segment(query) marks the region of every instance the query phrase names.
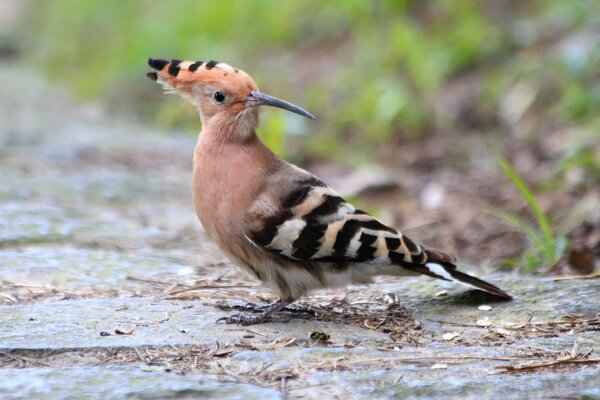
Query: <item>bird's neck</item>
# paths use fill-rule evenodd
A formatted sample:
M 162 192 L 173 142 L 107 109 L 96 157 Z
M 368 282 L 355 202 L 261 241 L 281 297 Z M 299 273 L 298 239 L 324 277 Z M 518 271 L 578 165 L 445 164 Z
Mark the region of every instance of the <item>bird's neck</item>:
M 232 181 L 239 181 L 239 177 L 250 174 L 267 176 L 279 167 L 283 161 L 273 153 L 259 137 L 252 131 L 242 138 L 235 133 L 219 131 L 204 128 L 200 134 L 194 153 L 194 173 L 208 177 L 214 182 L 214 176 L 231 178 Z
M 253 131 L 245 140 L 231 139 L 231 132 L 214 131 L 204 126 L 194 153 L 193 186 L 195 207 L 197 214 L 208 233 L 213 239 L 218 241 L 226 225 L 240 223 L 240 219 L 259 194 L 269 176 L 280 167 L 283 162 L 259 139 Z
M 255 108 L 245 108 L 242 112 L 235 114 L 226 113 L 224 112 L 207 118 L 200 109 L 200 115 L 203 128 L 203 134 L 212 138 L 210 140 L 230 142 L 243 142 L 255 140 L 256 136 L 255 131 L 258 125 L 258 110 Z

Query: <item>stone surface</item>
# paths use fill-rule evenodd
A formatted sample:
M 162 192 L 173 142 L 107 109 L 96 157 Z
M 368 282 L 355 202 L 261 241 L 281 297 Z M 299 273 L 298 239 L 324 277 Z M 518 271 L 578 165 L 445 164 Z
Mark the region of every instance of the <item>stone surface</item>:
M 401 303 L 415 310 L 417 317 L 427 330 L 435 331 L 445 327 L 468 334 L 474 334 L 482 330 L 476 322 L 487 317 L 490 321 L 492 328 L 523 324 L 527 322 L 533 323 L 556 320 L 570 314 L 596 315 L 600 310 L 600 279 L 585 281 L 578 280 L 556 281 L 551 278 L 525 278 L 509 280 L 489 278 L 514 296 L 515 300 L 508 302 L 494 302 L 492 297 L 477 291 L 467 291 L 464 287 L 438 281 L 433 282 L 420 279 L 411 280 L 410 290 L 404 287 L 405 283 L 381 285 L 380 290 L 397 292 Z M 447 296 L 439 297 L 431 296 L 442 289 L 448 292 Z M 492 309 L 488 311 L 479 310 L 478 306 L 483 304 L 491 305 Z
M 58 368 L 65 365 L 95 366 L 105 356 L 114 363 L 123 363 L 119 354 L 134 348 L 172 348 L 184 355 L 199 349 L 225 349 L 202 361 L 198 372 L 211 371 L 278 388 L 282 377 L 294 377 L 286 382 L 285 391 L 293 397 L 306 398 L 334 395 L 344 398 L 381 398 L 402 396 L 408 398 L 441 398 L 445 396 L 491 398 L 521 398 L 525 392 L 528 398 L 546 398 L 548 393 L 558 397 L 599 396 L 600 363 L 563 364 L 521 372 L 509 372 L 508 368 L 554 361 L 577 350 L 579 360 L 600 360 L 600 338 L 597 325 L 587 329 L 574 328 L 539 335 L 553 327 L 548 322 L 559 321 L 576 311 L 581 315 L 593 316 L 600 307 L 600 297 L 590 296 L 585 306 L 579 306 L 579 299 L 567 293 L 593 294 L 600 289 L 600 280 L 555 282 L 530 278 L 517 281 L 504 281 L 519 297 L 513 302 L 493 303 L 491 311 L 479 311 L 475 293 L 452 289 L 446 297 L 434 299 L 431 295 L 440 289 L 439 284 L 412 279 L 394 284 L 381 284 L 367 290 L 396 291 L 414 310 L 424 329 L 418 345 L 400 344 L 378 331 L 354 325 L 321 321 L 307 315 L 292 317 L 288 323 L 279 322 L 249 327 L 215 324 L 215 319 L 228 314 L 215 308 L 214 300 L 198 298 L 191 301 L 142 298 L 132 299 L 79 300 L 0 307 L 3 328 L 0 345 L 0 352 L 16 359 L 39 361 Z M 324 332 L 331 337 L 327 343 L 320 344 L 309 338 L 314 331 Z M 523 329 L 506 330 L 502 338 L 488 336 L 499 329 L 527 324 L 534 324 Z M 483 313 L 490 314 L 491 325 L 483 327 L 474 322 Z M 458 332 L 458 338 L 448 342 L 441 336 L 448 331 Z M 188 371 L 191 360 L 170 368 L 176 371 Z M 127 363 L 144 368 L 145 362 L 136 358 Z M 115 335 L 115 329 L 126 331 L 133 328 L 131 335 Z M 532 320 L 522 310 L 540 311 Z M 543 305 L 538 305 L 542 292 L 546 295 Z M 160 365 L 170 363 L 160 358 Z M 107 351 L 101 357 L 97 351 Z M 103 331 L 111 336 L 100 336 Z
M 0 270 L 4 279 L 14 282 L 26 282 L 33 285 L 47 285 L 64 289 L 84 291 L 93 289 L 98 291 L 109 290 L 132 291 L 140 288 L 139 279 L 165 279 L 185 281 L 187 276 L 193 273 L 194 269 L 187 265 L 175 262 L 167 257 L 141 250 L 128 252 L 93 249 L 76 248 L 69 246 L 63 246 L 59 248 L 44 246 L 29 246 L 25 248 L 13 249 L 6 249 L 0 253 Z
M 596 399 L 600 397 L 600 374 L 596 371 L 580 371 L 573 373 L 549 373 L 533 377 L 529 375 L 508 377 L 504 375 L 480 376 L 457 375 L 455 370 L 433 370 L 429 367 L 422 372 L 428 375 L 428 379 L 414 379 L 405 369 L 393 370 L 372 369 L 358 374 L 352 372 L 326 373 L 317 374 L 307 380 L 305 388 L 292 391 L 296 397 L 313 398 L 335 396 L 341 398 L 360 399 L 365 398 L 388 399 L 398 398 L 407 399 L 505 399 L 509 400 L 561 398 Z
M 3 332 L 0 342 L 0 351 L 39 349 L 59 351 L 72 349 L 178 345 L 197 345 L 212 346 L 217 341 L 223 344 L 236 342 L 249 332 L 243 326 L 216 324 L 216 320 L 229 314 L 201 301 L 171 301 L 146 299 L 135 299 L 84 300 L 22 305 L 0 306 L 2 318 Z M 340 325 L 313 319 L 295 319 L 287 323 L 273 323 L 260 326 L 261 342 L 270 341 L 281 336 L 308 340 L 311 332 L 318 330 L 335 332 L 332 339 L 334 345 L 340 346 L 347 340 L 354 340 L 366 345 L 374 345 L 389 340 L 387 336 L 376 331 L 363 329 L 352 325 Z M 126 331 L 132 328 L 134 332 L 129 335 L 114 334 L 116 328 Z M 101 332 L 107 332 L 111 336 L 101 336 Z
M 0 398 L 5 400 L 30 399 L 70 399 L 74 400 L 137 399 L 236 399 L 276 399 L 283 398 L 282 394 L 273 389 L 264 388 L 249 384 L 234 382 L 231 378 L 227 381 L 218 380 L 211 376 L 201 375 L 181 375 L 158 372 L 145 371 L 139 368 L 107 367 L 57 368 L 30 368 L 18 370 L 10 369 L 0 369 Z

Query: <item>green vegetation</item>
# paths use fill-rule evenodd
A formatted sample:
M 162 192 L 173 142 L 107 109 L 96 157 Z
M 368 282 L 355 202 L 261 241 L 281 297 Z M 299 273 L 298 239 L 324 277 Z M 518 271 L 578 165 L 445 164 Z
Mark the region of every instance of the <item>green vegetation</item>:
M 306 146 L 310 154 L 331 156 L 333 150 L 350 143 L 355 152 L 368 151 L 385 144 L 421 137 L 435 131 L 449 134 L 467 129 L 460 115 L 450 115 L 435 102 L 447 92 L 453 81 L 467 73 L 482 77 L 486 86 L 472 101 L 483 106 L 477 112 L 480 129 L 487 129 L 486 121 L 494 121 L 502 94 L 518 81 L 529 81 L 537 90 L 547 86 L 548 78 L 554 82 L 551 95 L 544 99 L 547 107 L 566 120 L 576 118 L 600 127 L 600 97 L 598 53 L 582 54 L 570 50 L 545 52 L 543 46 L 558 35 L 592 26 L 600 16 L 600 8 L 595 0 L 508 1 L 502 2 L 471 0 L 419 1 L 380 0 L 376 1 L 232 0 L 209 1 L 97 0 L 37 0 L 31 9 L 29 34 L 25 40 L 29 55 L 53 77 L 66 83 L 80 96 L 87 98 L 103 98 L 115 107 L 131 104 L 144 111 L 160 109 L 153 118 L 164 127 L 181 125 L 197 127 L 194 109 L 180 107 L 180 101 L 165 101 L 152 94 L 156 90 L 144 79 L 145 61 L 148 57 L 222 60 L 250 71 L 263 90 L 303 105 L 320 117 L 318 131 Z
M 532 225 L 524 219 L 516 214 L 507 213 L 500 210 L 494 210 L 493 214 L 498 216 L 514 226 L 525 234 L 533 244 L 534 248 L 523 255 L 523 266 L 526 271 L 533 272 L 539 268 L 544 267 L 548 268 L 554 266 L 563 255 L 567 245 L 566 237 L 554 234 L 549 220 L 542 210 L 537 200 L 528 186 L 514 170 L 506 160 L 500 158 L 500 164 L 503 170 L 510 181 L 519 192 L 527 204 L 537 223 L 537 227 Z

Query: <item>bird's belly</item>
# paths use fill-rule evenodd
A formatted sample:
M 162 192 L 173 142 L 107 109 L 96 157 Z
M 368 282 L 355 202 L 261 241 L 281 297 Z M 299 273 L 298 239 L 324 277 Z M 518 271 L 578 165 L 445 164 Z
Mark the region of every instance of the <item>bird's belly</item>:
M 298 263 L 289 263 L 283 264 L 274 262 L 265 266 L 268 277 L 267 282 L 272 286 L 278 290 L 283 298 L 296 299 L 314 290 L 327 288 L 344 287 L 354 284 L 361 284 L 370 283 L 372 275 L 364 270 L 358 269 L 352 266 L 345 268 L 341 268 L 328 263 L 310 263 L 306 264 Z

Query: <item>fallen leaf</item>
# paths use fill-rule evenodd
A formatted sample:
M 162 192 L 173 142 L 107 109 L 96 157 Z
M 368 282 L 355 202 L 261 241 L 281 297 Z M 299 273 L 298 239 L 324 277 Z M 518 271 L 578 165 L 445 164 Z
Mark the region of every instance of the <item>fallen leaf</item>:
M 491 332 L 487 332 L 483 337 L 483 339 L 495 341 L 502 339 L 504 336 L 496 331 L 489 331 Z
M 442 336 L 443 340 L 448 341 L 450 341 L 457 337 L 458 337 L 461 335 L 457 332 L 450 332 L 446 333 Z
M 403 325 L 402 325 L 399 324 L 394 327 L 394 332 L 397 333 L 402 333 L 406 331 L 406 327 Z
M 370 319 L 365 319 L 364 322 L 364 326 L 369 329 L 373 329 L 377 327 L 379 325 L 379 321 Z
M 503 328 L 496 328 L 496 332 L 504 336 L 512 334 L 511 333 L 511 331 Z
M 129 330 L 123 330 L 119 328 L 117 328 L 116 330 L 115 328 L 115 333 L 121 335 L 130 335 L 134 332 L 134 328 L 130 328 Z
M 592 249 L 584 245 L 580 245 L 578 246 L 573 246 L 568 252 L 567 258 L 569 263 L 573 269 L 579 273 L 584 274 L 590 274 L 594 272 L 595 266 L 595 258 L 594 253 Z

